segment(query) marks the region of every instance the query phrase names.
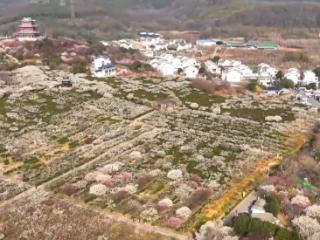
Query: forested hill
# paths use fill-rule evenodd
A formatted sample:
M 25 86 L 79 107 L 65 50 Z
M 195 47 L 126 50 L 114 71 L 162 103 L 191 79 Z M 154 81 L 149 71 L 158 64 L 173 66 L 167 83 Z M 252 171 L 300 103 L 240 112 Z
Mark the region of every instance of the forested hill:
M 293 28 L 302 27 L 313 28 L 320 27 L 320 0 L 73 0 L 75 7 L 77 18 L 69 22 L 70 13 L 69 8 L 70 0 L 0 0 L 0 31 L 10 31 L 13 27 L 12 23 L 17 21 L 21 16 L 30 16 L 38 19 L 57 32 L 68 32 L 78 35 L 84 35 L 83 29 L 95 30 L 97 34 L 102 34 L 106 32 L 111 36 L 117 33 L 128 33 L 134 30 L 138 31 L 142 29 L 159 30 L 190 30 L 211 31 L 212 28 L 226 28 L 230 27 L 234 29 L 236 26 L 255 27 L 278 27 L 282 28 L 295 27 Z M 71 24 L 74 29 L 69 29 Z

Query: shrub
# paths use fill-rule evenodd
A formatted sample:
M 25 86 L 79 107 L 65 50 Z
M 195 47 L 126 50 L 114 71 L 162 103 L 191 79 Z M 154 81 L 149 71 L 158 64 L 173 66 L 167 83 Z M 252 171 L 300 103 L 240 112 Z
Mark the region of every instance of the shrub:
M 137 181 L 138 187 L 139 189 L 143 189 L 144 188 L 153 181 L 153 177 L 150 175 L 147 174 L 143 175 L 139 177 L 138 177 Z
M 281 87 L 289 89 L 287 88 L 294 88 L 294 82 L 291 80 L 285 78 L 280 80 L 278 85 Z
M 75 58 L 72 63 L 72 73 L 86 73 L 87 71 L 87 63 L 83 60 L 79 58 Z
M 258 236 L 262 238 L 266 237 L 270 237 L 274 236 L 277 229 L 277 226 L 268 222 L 264 222 L 259 219 L 251 219 L 251 220 L 248 226 L 248 235 L 251 236 Z
M 235 232 L 239 235 L 243 236 L 247 234 L 249 224 L 250 220 L 251 220 L 249 215 L 247 214 L 241 214 L 234 220 L 233 227 Z
M 153 71 L 153 68 L 148 64 L 143 63 L 139 61 L 135 61 L 132 65 L 129 66 L 130 70 L 138 72 L 149 71 Z
M 112 199 L 115 203 L 119 203 L 123 200 L 128 198 L 129 196 L 130 198 L 130 194 L 126 191 L 122 190 L 112 195 Z
M 281 204 L 279 198 L 275 196 L 270 196 L 266 198 L 266 205 L 264 207 L 267 212 L 271 213 L 276 217 L 279 213 L 281 208 Z
M 284 75 L 284 73 L 280 70 L 279 70 L 276 75 L 276 79 L 280 80 L 283 79 Z
M 309 63 L 310 61 L 309 57 L 304 53 L 300 52 L 288 52 L 290 53 L 286 53 L 283 60 L 287 62 L 296 62 Z
M 301 238 L 298 233 L 294 231 L 295 232 L 292 232 L 286 229 L 282 228 L 280 228 L 276 233 L 275 238 L 274 236 L 274 240 L 300 240 Z
M 316 74 L 317 78 L 318 76 L 320 81 L 320 67 L 318 67 L 313 70 L 313 72 Z
M 187 204 L 189 208 L 194 209 L 199 206 L 200 206 L 209 199 L 212 194 L 212 191 L 209 189 L 202 189 L 198 190 L 193 193 L 188 201 L 188 204 Z
M 306 87 L 308 90 L 313 89 L 311 90 L 316 90 L 317 88 L 317 84 L 315 83 L 311 83 L 306 86 Z
M 70 196 L 74 194 L 79 190 L 75 185 L 69 183 L 65 183 L 67 184 L 64 184 L 61 190 L 63 194 Z
M 58 56 L 53 56 L 49 57 L 46 61 L 46 64 L 52 69 L 57 69 L 60 64 L 62 64 L 62 61 L 60 57 Z
M 248 90 L 252 92 L 256 92 L 257 90 L 257 88 L 259 84 L 258 85 L 257 81 L 252 81 L 254 82 L 250 82 L 247 87 Z
M 233 226 L 234 230 L 238 235 L 245 236 L 258 236 L 262 238 L 266 237 L 270 237 L 274 236 L 276 232 L 278 227 L 275 225 L 271 223 L 262 221 L 260 219 L 252 218 L 249 215 L 245 214 L 240 214 L 234 221 Z

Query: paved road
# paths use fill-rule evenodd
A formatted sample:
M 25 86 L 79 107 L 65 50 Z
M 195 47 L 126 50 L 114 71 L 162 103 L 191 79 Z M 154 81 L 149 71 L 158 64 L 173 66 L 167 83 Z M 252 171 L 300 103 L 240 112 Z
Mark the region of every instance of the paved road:
M 238 214 L 243 213 L 247 213 L 249 208 L 252 204 L 257 198 L 257 195 L 255 191 L 253 191 L 236 206 L 224 219 L 225 224 L 226 223 L 229 223 L 232 219 L 232 218 Z

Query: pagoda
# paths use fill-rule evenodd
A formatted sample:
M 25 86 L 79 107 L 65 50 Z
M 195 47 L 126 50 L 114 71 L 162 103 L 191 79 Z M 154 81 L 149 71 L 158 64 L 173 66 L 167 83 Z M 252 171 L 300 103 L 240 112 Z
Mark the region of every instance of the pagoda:
M 36 20 L 32 19 L 33 18 L 25 17 L 27 18 L 23 18 L 20 23 L 18 32 L 16 34 L 16 38 L 20 41 L 35 41 L 41 39 L 42 37 L 39 31 L 39 28 L 37 24 Z

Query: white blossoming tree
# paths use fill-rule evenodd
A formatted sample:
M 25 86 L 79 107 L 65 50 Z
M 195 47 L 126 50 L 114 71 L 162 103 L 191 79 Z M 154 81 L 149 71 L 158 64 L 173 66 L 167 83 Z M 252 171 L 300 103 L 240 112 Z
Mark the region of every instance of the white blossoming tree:
M 201 227 L 198 233 L 196 233 L 196 240 L 238 240 L 238 237 L 234 236 L 232 236 L 232 229 L 229 227 L 223 226 L 223 222 L 221 221 L 214 222 L 210 221 L 201 226 Z
M 311 239 L 311 237 L 320 232 L 320 225 L 318 221 L 308 216 L 301 216 L 292 220 L 292 224 L 296 227 L 301 235 L 307 239 Z
M 319 222 L 320 220 L 320 205 L 313 205 L 305 209 L 306 215 L 310 217 L 318 220 Z
M 302 195 L 299 195 L 295 196 L 293 199 L 292 197 L 291 204 L 292 204 L 296 205 L 302 208 L 306 208 L 306 207 L 310 206 L 310 200 L 306 197 Z

